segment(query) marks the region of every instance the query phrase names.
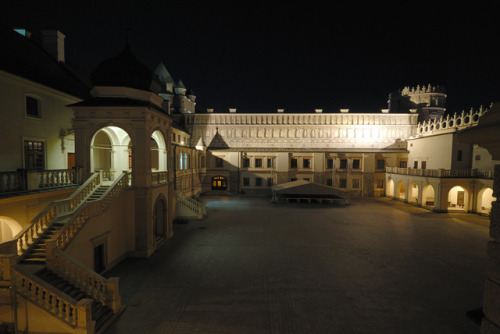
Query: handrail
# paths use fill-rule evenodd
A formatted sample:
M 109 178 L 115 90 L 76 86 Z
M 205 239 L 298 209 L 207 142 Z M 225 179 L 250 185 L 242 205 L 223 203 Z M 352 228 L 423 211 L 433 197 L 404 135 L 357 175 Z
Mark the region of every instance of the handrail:
M 123 172 L 111 185 L 103 194 L 101 198 L 101 210 L 104 211 L 111 203 L 125 188 L 129 186 L 129 182 L 130 174 L 129 172 Z
M 56 212 L 58 217 L 70 214 L 80 206 L 93 192 L 101 183 L 100 173 L 96 172 L 85 181 L 71 196 L 66 199 L 60 200 L 54 202 L 57 208 Z
M 46 262 L 47 268 L 57 274 L 62 278 L 81 290 L 89 296 L 93 298 L 109 308 L 115 313 L 121 308 L 118 282 L 119 278 L 111 278 L 107 279 L 87 267 L 60 249 L 55 248 L 55 240 L 51 239 L 46 242 L 47 261 Z
M 89 217 L 89 211 L 87 205 L 79 209 L 74 213 L 72 217 L 57 233 L 54 237 L 56 243 L 56 247 L 63 250 L 76 235 L 87 221 Z
M 206 215 L 206 204 L 202 202 L 197 201 L 186 196 L 183 193 L 179 192 L 177 193 L 178 197 L 178 203 L 197 213 L 200 217 Z
M 386 173 L 390 173 L 406 175 L 419 176 L 429 177 L 444 178 L 472 178 L 493 179 L 494 174 L 494 170 L 488 170 L 466 169 L 462 170 L 442 169 L 428 169 L 406 168 L 390 167 L 386 167 Z
M 17 242 L 18 255 L 23 255 L 34 243 L 44 232 L 46 228 L 50 225 L 52 221 L 56 216 L 56 211 L 54 202 L 52 202 L 33 219 L 29 225 L 28 225 L 19 232 L 16 238 Z
M 87 328 L 92 326 L 91 313 L 91 299 L 84 299 L 77 301 L 69 296 L 62 293 L 48 284 L 33 277 L 29 277 L 12 267 L 13 277 L 13 284 L 17 293 L 32 302 L 59 319 L 74 328 Z

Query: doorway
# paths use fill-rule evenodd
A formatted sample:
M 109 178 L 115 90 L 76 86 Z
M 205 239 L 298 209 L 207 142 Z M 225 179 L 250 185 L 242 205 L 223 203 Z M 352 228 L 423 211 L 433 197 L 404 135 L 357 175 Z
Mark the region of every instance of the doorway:
M 97 273 L 102 273 L 105 269 L 106 264 L 105 261 L 105 253 L 104 244 L 101 244 L 95 247 L 94 248 L 94 271 Z
M 212 178 L 212 183 L 211 181 L 212 186 L 212 190 L 227 190 L 227 178 L 226 178 L 222 176 L 216 176 Z

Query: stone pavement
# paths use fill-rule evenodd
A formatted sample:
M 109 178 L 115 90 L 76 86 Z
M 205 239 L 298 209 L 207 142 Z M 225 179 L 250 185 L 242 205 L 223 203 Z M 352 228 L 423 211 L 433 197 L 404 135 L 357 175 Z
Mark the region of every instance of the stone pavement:
M 208 217 L 203 220 L 174 225 L 175 235 L 157 252 L 148 259 L 127 259 L 105 276 L 119 276 L 122 301 L 128 307 L 104 333 L 237 333 L 479 333 L 479 326 L 465 314 L 481 306 L 487 258 L 488 218 L 463 214 L 439 214 L 388 199 L 355 199 L 350 206 L 319 204 L 271 204 L 268 197 L 202 197 L 207 203 Z

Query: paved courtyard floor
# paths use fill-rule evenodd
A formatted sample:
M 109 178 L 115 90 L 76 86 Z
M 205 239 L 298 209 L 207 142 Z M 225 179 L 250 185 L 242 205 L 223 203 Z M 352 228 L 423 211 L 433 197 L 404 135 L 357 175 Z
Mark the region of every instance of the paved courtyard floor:
M 157 252 L 148 259 L 127 259 L 105 276 L 119 276 L 122 302 L 128 306 L 118 319 L 107 329 L 105 333 L 190 333 L 454 333 L 479 333 L 479 326 L 465 314 L 481 307 L 487 260 L 488 218 L 464 214 L 439 214 L 385 198 L 353 200 L 351 206 L 319 204 L 271 204 L 268 198 L 224 197 L 202 197 L 207 203 L 208 217 L 203 220 L 174 225 L 175 235 Z

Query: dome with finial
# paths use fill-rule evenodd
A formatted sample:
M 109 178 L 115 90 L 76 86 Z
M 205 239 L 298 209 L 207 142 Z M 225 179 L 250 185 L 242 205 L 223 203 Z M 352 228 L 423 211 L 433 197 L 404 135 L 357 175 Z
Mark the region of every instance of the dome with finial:
M 103 60 L 94 70 L 91 74 L 91 79 L 94 86 L 109 86 L 128 87 L 147 91 L 151 91 L 153 78 L 151 70 L 144 64 L 137 59 L 133 53 L 128 42 L 127 42 L 123 50 L 119 55 Z

